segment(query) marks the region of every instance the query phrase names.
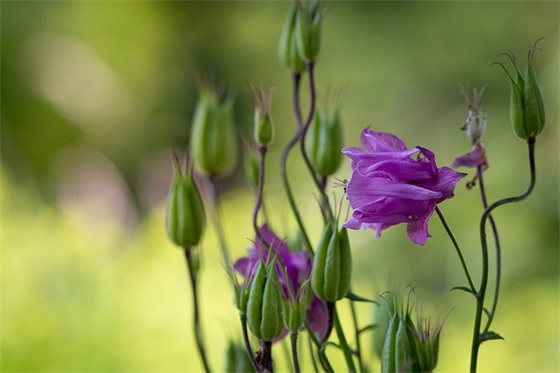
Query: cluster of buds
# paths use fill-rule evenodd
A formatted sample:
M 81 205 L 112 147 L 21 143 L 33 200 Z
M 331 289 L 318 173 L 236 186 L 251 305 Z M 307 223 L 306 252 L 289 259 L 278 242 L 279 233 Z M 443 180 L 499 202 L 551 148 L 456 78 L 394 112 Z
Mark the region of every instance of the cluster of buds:
M 412 311 L 413 307 L 409 304 L 404 308 L 398 309 L 394 299 L 386 304 L 389 316 L 384 339 L 381 355 L 381 372 L 385 373 L 392 372 L 432 372 L 437 367 L 439 348 L 439 340 L 443 324 L 440 324 L 435 331 L 430 330 L 430 318 L 425 318 L 423 314 L 424 310 L 423 305 L 416 309 L 416 325 L 412 319 Z M 386 321 L 385 319 L 380 322 Z

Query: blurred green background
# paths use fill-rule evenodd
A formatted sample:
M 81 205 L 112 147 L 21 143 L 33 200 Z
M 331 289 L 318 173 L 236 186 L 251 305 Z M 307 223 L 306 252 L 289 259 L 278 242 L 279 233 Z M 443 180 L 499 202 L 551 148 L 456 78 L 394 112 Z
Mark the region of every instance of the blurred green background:
M 169 150 L 185 150 L 196 96 L 196 73 L 209 74 L 217 81 L 236 88 L 236 122 L 243 133 L 252 127 L 252 100 L 244 78 L 278 88 L 272 106 L 277 134 L 269 156 L 266 202 L 278 234 L 292 237 L 295 229 L 278 177 L 278 156 L 294 130 L 290 104 L 290 78 L 277 61 L 277 41 L 289 2 L 48 1 L 1 3 L 1 229 L 2 270 L 1 371 L 196 371 L 201 369 L 192 338 L 190 292 L 182 253 L 167 241 L 163 227 L 164 200 L 171 177 Z M 482 345 L 479 367 L 487 371 L 559 371 L 559 259 L 558 170 L 559 4 L 555 2 L 340 2 L 334 3 L 324 23 L 321 54 L 316 69 L 320 105 L 326 105 L 335 90 L 343 90 L 341 111 L 346 145 L 358 145 L 362 127 L 396 133 L 410 146 L 421 145 L 435 151 L 439 165 L 447 165 L 471 147 L 461 128 L 466 112 L 459 85 L 478 87 L 487 84 L 483 104 L 489 115 L 485 141 L 490 167 L 485 176 L 490 200 L 523 192 L 528 179 L 525 145 L 511 132 L 508 115 L 509 83 L 502 69 L 490 65 L 501 51 L 512 49 L 524 67 L 527 51 L 537 37 L 544 36 L 535 64 L 547 111 L 547 126 L 537 142 L 538 179 L 534 194 L 525 202 L 504 207 L 495 213 L 503 247 L 503 289 L 493 329 L 506 339 Z M 370 298 L 387 289 L 415 285 L 418 296 L 428 301 L 437 318 L 453 308 L 444 329 L 438 371 L 467 371 L 474 302 L 468 295 L 448 290 L 465 282 L 458 260 L 436 217 L 430 223 L 432 237 L 424 247 L 416 247 L 407 239 L 403 225 L 386 231 L 376 240 L 372 231 L 350 232 L 354 256 L 354 290 Z M 240 340 L 232 293 L 220 261 L 215 232 L 209 227 L 203 243 L 202 302 L 205 333 L 214 370 L 224 368 L 224 352 L 229 339 Z M 242 255 L 250 244 L 252 197 L 240 163 L 234 175 L 220 182 L 224 228 L 235 258 Z M 480 257 L 477 229 L 481 208 L 477 191 L 468 191 L 461 182 L 454 198 L 441 207 L 461 244 L 474 277 L 479 279 Z M 313 189 L 297 153 L 288 162 L 297 198 L 315 243 L 321 228 Z M 372 320 L 372 307 L 358 305 L 359 319 L 364 326 Z M 349 179 L 350 168 L 346 161 L 336 176 Z M 332 351 L 334 366 L 343 371 L 343 360 Z M 365 358 L 377 372 L 379 368 L 372 353 Z M 342 304 L 344 323 L 349 324 L 347 304 Z M 274 351 L 283 370 L 283 349 Z M 331 188 L 338 199 L 342 198 L 342 188 Z

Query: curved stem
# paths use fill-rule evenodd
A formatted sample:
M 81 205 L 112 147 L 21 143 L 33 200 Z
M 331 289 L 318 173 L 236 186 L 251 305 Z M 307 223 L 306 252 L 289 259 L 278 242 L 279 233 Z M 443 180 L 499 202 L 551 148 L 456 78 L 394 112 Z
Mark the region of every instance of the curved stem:
M 297 344 L 298 334 L 297 332 L 295 333 L 290 333 L 291 348 L 293 364 L 294 364 L 294 372 L 296 373 L 300 373 L 300 369 L 298 355 Z
M 242 314 L 240 314 L 240 319 L 242 330 L 243 337 L 246 351 L 256 372 L 259 373 L 261 372 L 261 370 L 255 359 L 249 340 L 249 338 L 247 328 L 247 324 L 246 315 Z
M 191 248 L 185 248 L 185 254 L 193 296 L 193 302 L 194 314 L 193 318 L 194 330 L 195 338 L 199 354 L 203 364 L 205 372 L 211 372 L 208 362 L 203 341 L 199 310 L 199 305 L 197 291 L 197 285 L 196 272 L 193 261 Z
M 339 341 L 339 343 L 342 349 L 347 366 L 349 372 L 356 372 L 356 368 L 354 363 L 351 349 L 349 347 L 337 313 L 335 304 L 333 305 L 334 309 L 334 325 Z
M 468 269 L 467 265 L 459 245 L 451 230 L 446 221 L 440 209 L 436 206 L 435 210 L 443 225 L 455 248 L 460 261 L 467 279 L 469 286 L 474 295 L 476 294 L 476 290 Z
M 488 215 L 488 221 L 489 221 L 494 239 L 496 251 L 496 272 L 495 289 L 493 301 L 491 309 L 489 313 L 487 322 L 485 327 L 484 332 L 488 331 L 494 317 L 498 302 L 501 282 L 501 247 L 497 227 L 492 215 Z M 488 204 L 485 189 L 483 175 L 483 170 L 480 165 L 477 169 L 480 190 L 482 203 L 485 210 L 488 208 Z
M 314 116 L 316 103 L 316 90 L 314 76 L 314 68 L 315 64 L 313 60 L 306 63 L 309 80 L 310 94 L 310 106 L 307 118 L 305 123 L 303 126 L 303 130 L 300 141 L 300 149 L 305 163 L 308 169 L 313 181 L 317 188 L 321 197 L 321 211 L 326 221 L 329 221 L 332 216 L 332 213 L 328 199 L 323 186 L 313 167 L 305 149 L 305 140 L 312 120 Z
M 292 191 L 288 179 L 286 166 L 287 164 L 287 158 L 291 150 L 298 141 L 302 133 L 301 129 L 302 125 L 301 113 L 299 103 L 299 95 L 301 76 L 298 72 L 293 75 L 293 91 L 292 95 L 295 118 L 296 118 L 297 130 L 294 136 L 282 151 L 280 162 L 280 171 L 282 183 L 288 199 L 291 208 L 301 233 L 305 245 L 308 250 L 313 253 L 312 247 L 304 226 Z
M 470 372 L 476 372 L 477 367 L 478 353 L 480 344 L 485 340 L 481 334 L 480 330 L 482 319 L 482 315 L 484 308 L 484 301 L 488 280 L 488 252 L 486 232 L 486 222 L 492 211 L 498 207 L 509 203 L 518 202 L 528 197 L 532 191 L 534 187 L 536 179 L 536 173 L 534 157 L 534 152 L 535 138 L 530 138 L 527 140 L 530 169 L 530 182 L 525 192 L 518 196 L 501 199 L 493 203 L 483 212 L 480 223 L 480 231 L 482 255 L 482 275 L 480 289 L 476 296 L 477 298 L 477 304 L 475 318 L 475 322 L 473 330 L 473 337 L 471 349 L 471 357 Z

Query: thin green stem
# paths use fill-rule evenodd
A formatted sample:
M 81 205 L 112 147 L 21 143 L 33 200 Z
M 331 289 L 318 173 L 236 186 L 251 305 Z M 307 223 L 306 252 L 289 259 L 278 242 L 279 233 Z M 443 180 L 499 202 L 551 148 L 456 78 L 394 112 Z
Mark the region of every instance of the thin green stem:
M 437 205 L 435 210 L 443 226 L 452 242 L 460 261 L 464 272 L 468 282 L 469 287 L 474 295 L 476 293 L 476 289 L 473 282 L 465 260 L 459 245 L 444 217 L 443 213 L 441 211 Z
M 488 215 L 488 221 L 489 221 L 494 239 L 496 252 L 496 271 L 495 288 L 493 302 L 488 317 L 484 332 L 488 332 L 489 329 L 495 314 L 498 302 L 501 283 L 501 247 L 497 227 L 492 215 Z M 480 190 L 482 203 L 485 210 L 488 208 L 488 205 L 483 176 L 483 170 L 480 165 L 477 169 L 479 184 L 479 188 Z
M 334 372 L 334 371 L 327 357 L 323 348 L 323 343 L 319 339 L 316 334 L 312 331 L 306 319 L 304 325 L 307 332 L 309 336 L 315 345 L 317 349 L 319 357 L 319 360 L 323 368 L 327 372 Z
M 334 327 L 337 333 L 338 338 L 340 346 L 342 349 L 343 353 L 349 372 L 357 372 L 355 365 L 352 354 L 352 352 L 348 344 L 343 330 L 336 310 L 336 306 L 334 306 Z
M 360 333 L 359 324 L 357 318 L 357 314 L 354 302 L 350 301 L 349 301 L 352 318 L 355 336 L 356 344 L 356 356 L 358 360 L 358 364 L 361 372 L 365 372 L 367 370 L 366 369 L 363 362 L 362 355 L 360 337 Z
M 310 125 L 315 113 L 316 99 L 316 89 L 314 75 L 314 68 L 315 64 L 313 60 L 306 63 L 309 81 L 310 95 L 310 106 L 307 118 L 305 123 L 303 126 L 303 130 L 300 141 L 300 148 L 302 156 L 312 178 L 312 179 L 318 190 L 321 198 L 321 210 L 326 222 L 330 220 L 333 214 L 326 194 L 321 180 L 316 173 L 305 149 L 305 141 Z
M 313 345 L 311 336 L 310 336 L 308 332 L 308 339 L 307 337 L 308 343 L 309 352 L 313 368 L 313 372 L 318 373 L 318 368 L 314 353 L 313 349 Z
M 482 255 L 482 273 L 480 289 L 476 296 L 477 302 L 471 349 L 471 358 L 470 371 L 474 373 L 477 369 L 478 354 L 481 343 L 485 341 L 485 337 L 480 331 L 482 320 L 482 316 L 484 309 L 484 301 L 488 280 L 488 253 L 486 229 L 486 222 L 492 211 L 498 207 L 509 203 L 518 202 L 528 197 L 533 190 L 536 180 L 536 172 L 534 156 L 535 138 L 530 138 L 527 140 L 530 169 L 530 182 L 525 192 L 518 196 L 506 198 L 496 201 L 486 208 L 481 217 L 480 224 L 480 231 Z
M 259 146 L 259 176 L 256 196 L 256 200 L 253 212 L 252 221 L 253 226 L 256 236 L 266 248 L 270 245 L 266 241 L 262 235 L 258 226 L 258 213 L 261 207 L 263 198 L 263 194 L 265 175 L 265 159 L 267 150 L 267 146 Z
M 257 373 L 261 373 L 261 370 L 255 359 L 250 343 L 248 334 L 247 325 L 246 315 L 242 314 L 240 314 L 240 319 L 242 330 L 243 337 L 246 351 L 254 368 Z
M 204 367 L 205 372 L 209 373 L 211 371 L 206 355 L 205 348 L 203 340 L 202 332 L 200 320 L 199 308 L 199 304 L 197 290 L 197 285 L 196 270 L 193 261 L 192 252 L 192 248 L 185 248 L 184 251 L 188 269 L 190 282 L 193 295 L 193 303 L 194 313 L 193 318 L 194 330 L 195 338 L 199 354 Z
M 290 333 L 291 350 L 292 354 L 292 358 L 294 367 L 294 371 L 295 373 L 299 373 L 301 372 L 299 363 L 298 354 L 297 342 L 298 338 L 298 334 L 297 332 L 295 333 Z
M 210 190 L 210 199 L 209 203 L 210 210 L 210 218 L 218 236 L 220 251 L 222 258 L 224 266 L 228 269 L 231 262 L 230 259 L 229 252 L 219 213 L 219 197 L 216 191 L 217 185 L 215 177 L 209 176 L 207 185 Z
M 287 172 L 287 158 L 290 152 L 301 136 L 302 132 L 302 124 L 301 113 L 299 103 L 299 95 L 301 79 L 301 76 L 298 72 L 293 75 L 293 91 L 292 95 L 294 112 L 297 126 L 297 131 L 293 137 L 283 150 L 280 161 L 280 171 L 282 183 L 288 199 L 291 208 L 301 233 L 305 246 L 313 254 L 313 249 L 307 234 L 292 191 L 289 182 Z

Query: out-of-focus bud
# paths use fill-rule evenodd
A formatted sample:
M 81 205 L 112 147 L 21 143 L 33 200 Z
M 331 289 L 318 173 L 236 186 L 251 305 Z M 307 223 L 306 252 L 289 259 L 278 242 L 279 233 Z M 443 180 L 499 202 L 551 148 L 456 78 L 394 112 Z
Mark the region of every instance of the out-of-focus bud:
M 274 92 L 274 88 L 269 89 L 268 94 L 263 88 L 261 84 L 254 88 L 248 80 L 247 83 L 250 89 L 254 99 L 255 108 L 254 121 L 254 138 L 257 145 L 264 146 L 268 146 L 272 142 L 274 131 L 270 109 L 272 99 Z
M 298 14 L 298 8 L 294 0 L 291 6 L 283 27 L 280 37 L 278 53 L 280 61 L 289 72 L 294 73 L 300 73 L 305 69 L 305 65 L 299 53 L 297 45 L 296 25 Z
M 308 291 L 309 280 L 306 280 L 297 291 L 292 286 L 291 281 L 287 281 L 285 287 L 285 293 L 287 293 L 283 301 L 283 315 L 284 325 L 292 335 L 296 333 L 303 327 L 306 313 L 311 299 L 311 292 Z M 289 279 L 286 267 L 284 269 L 284 278 Z
M 297 14 L 296 30 L 297 40 L 297 45 L 300 56 L 304 61 L 315 61 L 319 53 L 320 45 L 320 33 L 322 18 L 320 0 L 312 0 L 308 3 L 300 2 Z
M 251 188 L 255 190 L 257 189 L 259 176 L 259 156 L 256 152 L 251 146 L 246 146 L 246 153 L 245 168 L 247 180 Z
M 222 97 L 207 81 L 200 84 L 200 95 L 195 109 L 191 131 L 190 144 L 191 153 L 196 165 L 203 171 L 210 175 L 222 177 L 228 176 L 232 172 L 235 167 L 238 153 L 237 144 L 233 121 L 233 98 L 230 96 Z
M 395 306 L 394 297 L 390 296 L 382 300 L 381 298 L 377 299 L 380 306 L 375 307 L 374 322 L 376 327 L 373 331 L 373 344 L 374 350 L 377 356 L 381 358 L 384 346 L 390 319 L 392 314 L 395 313 Z M 383 305 L 384 302 L 387 305 Z
M 533 64 L 534 53 L 538 50 L 542 49 L 536 46 L 542 38 L 537 39 L 528 53 L 528 61 L 527 68 L 522 76 L 517 67 L 515 57 L 512 52 L 504 52 L 503 54 L 509 57 L 514 67 L 515 73 L 514 77 L 510 74 L 503 64 L 499 62 L 494 62 L 505 70 L 511 82 L 510 111 L 511 122 L 515 133 L 518 137 L 525 140 L 536 137 L 544 128 L 545 120 L 545 112 L 542 98 L 539 87 L 536 80 Z
M 274 265 L 274 259 L 266 264 L 261 261 L 258 266 L 254 277 L 252 283 L 248 298 L 247 309 L 247 322 L 252 333 L 258 338 L 267 341 L 271 341 L 280 335 L 284 326 L 282 316 L 282 297 L 278 275 Z
M 324 110 L 317 110 L 314 119 L 310 125 L 305 141 L 305 146 L 306 152 L 316 172 L 321 176 L 326 177 L 335 173 L 338 169 L 342 160 L 342 154 L 341 150 L 343 141 L 339 110 L 335 107 L 332 111 L 329 117 Z
M 311 282 L 313 290 L 318 298 L 330 302 L 334 302 L 343 298 L 347 293 L 350 287 L 352 263 L 351 252 L 346 228 L 342 228 L 339 232 L 331 223 L 327 223 L 324 229 L 317 249 L 314 256 Z
M 170 190 L 168 195 L 165 221 L 167 234 L 171 241 L 182 248 L 189 249 L 198 244 L 202 236 L 205 224 L 205 213 L 201 197 L 192 176 L 192 172 L 188 170 L 183 173 L 180 166 L 177 156 L 173 154 L 174 175 Z
M 233 341 L 230 341 L 226 352 L 226 363 L 225 372 L 242 373 L 255 371 L 253 367 L 246 350 L 245 347 Z

